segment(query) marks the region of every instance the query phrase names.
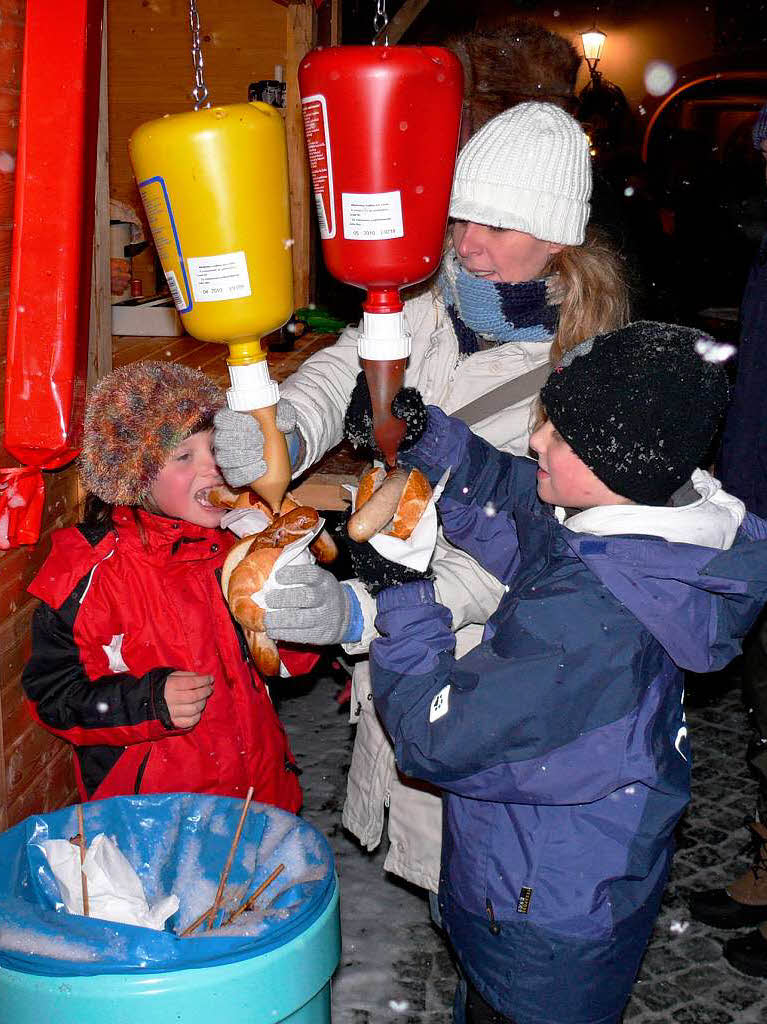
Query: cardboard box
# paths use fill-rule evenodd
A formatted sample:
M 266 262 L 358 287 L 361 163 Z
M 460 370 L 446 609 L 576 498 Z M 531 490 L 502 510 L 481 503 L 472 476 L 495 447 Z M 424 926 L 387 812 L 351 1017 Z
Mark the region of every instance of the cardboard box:
M 183 326 L 172 300 L 168 295 L 159 297 L 133 298 L 112 305 L 112 331 L 113 335 L 180 337 L 183 333 Z

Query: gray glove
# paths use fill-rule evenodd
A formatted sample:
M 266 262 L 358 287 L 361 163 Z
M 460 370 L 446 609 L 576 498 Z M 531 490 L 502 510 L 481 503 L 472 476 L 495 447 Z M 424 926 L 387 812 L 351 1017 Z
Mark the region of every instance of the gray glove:
M 262 431 L 257 421 L 247 413 L 226 409 L 218 410 L 215 416 L 214 445 L 216 460 L 228 484 L 233 487 L 244 486 L 256 480 L 266 472 L 267 466 L 263 456 L 264 440 Z M 280 399 L 277 406 L 276 425 L 283 433 L 288 434 L 295 430 L 297 419 L 295 407 L 287 399 Z
M 354 596 L 352 591 L 338 582 L 330 572 L 316 565 L 286 566 L 276 574 L 276 581 L 288 588 L 268 590 L 263 597 L 268 609 L 265 618 L 266 632 L 272 639 L 311 645 L 327 645 L 341 642 L 346 636 L 352 617 Z

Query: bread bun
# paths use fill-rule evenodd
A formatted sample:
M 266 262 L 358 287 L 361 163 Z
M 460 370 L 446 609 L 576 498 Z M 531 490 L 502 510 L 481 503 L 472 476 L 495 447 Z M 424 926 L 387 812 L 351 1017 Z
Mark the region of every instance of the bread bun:
M 240 498 L 240 493 L 228 488 L 224 483 L 211 488 L 208 492 L 207 499 L 210 504 L 217 508 L 233 509 Z
M 275 643 L 263 630 L 265 613 L 252 599 L 251 595 L 259 590 L 268 576 L 271 566 L 279 555 L 281 550 L 274 548 L 251 551 L 254 538 L 250 537 L 242 540 L 231 549 L 222 567 L 222 587 L 233 616 L 243 627 L 247 644 L 259 674 L 263 676 L 275 676 L 279 674 L 280 666 L 279 652 Z
M 374 466 L 364 472 L 359 482 L 356 500 L 355 511 L 359 511 L 367 502 L 375 491 L 379 489 L 386 478 L 386 471 L 381 466 Z
M 327 530 L 323 528 L 308 547 L 320 565 L 331 564 L 338 556 L 338 548 L 335 542 Z M 311 506 L 299 506 L 289 493 L 283 500 L 280 510 L 281 515 L 300 507 L 307 508 Z
M 246 641 L 260 676 L 273 677 L 280 675 L 280 655 L 276 644 L 266 633 L 246 630 Z
M 391 535 L 407 541 L 421 517 L 431 497 L 431 487 L 423 474 L 417 469 L 410 470 L 398 468 L 386 475 L 382 482 L 380 476 L 371 479 L 370 474 L 365 474 L 361 482 L 366 484 L 362 506 L 358 503 L 354 514 L 350 517 L 347 527 L 348 537 L 357 542 L 367 541 L 377 534 Z
M 238 494 L 235 504 L 233 507 L 238 510 L 243 509 L 258 508 L 266 514 L 270 523 L 274 515 L 265 503 L 250 489 L 246 489 Z
M 272 523 L 259 533 L 252 537 L 254 548 L 271 547 L 283 548 L 317 527 L 319 520 L 318 511 L 308 506 L 299 506 L 274 519 Z
M 258 549 L 249 549 L 230 573 L 227 589 L 227 599 L 233 616 L 245 629 L 263 632 L 265 623 L 265 610 L 253 601 L 252 595 L 262 590 L 272 568 L 282 552 L 282 548 L 269 547 Z M 222 572 L 222 587 L 224 581 Z
M 403 491 L 394 513 L 394 519 L 390 528 L 387 532 L 393 537 L 398 537 L 402 540 L 407 540 L 420 521 L 431 496 L 431 488 L 427 479 L 419 469 L 411 469 Z
M 318 515 L 315 509 L 290 501 L 288 510 L 276 518 L 269 512 L 270 525 L 258 534 L 241 539 L 229 551 L 222 566 L 221 585 L 232 615 L 245 631 L 247 643 L 259 673 L 265 677 L 279 674 L 280 662 L 277 646 L 265 633 L 265 610 L 253 601 L 252 595 L 261 591 L 285 546 L 315 528 L 318 522 Z
M 228 599 L 228 590 L 230 578 L 233 571 L 249 551 L 254 538 L 251 536 L 242 539 L 233 545 L 226 557 L 222 566 L 221 575 L 221 586 L 224 594 Z

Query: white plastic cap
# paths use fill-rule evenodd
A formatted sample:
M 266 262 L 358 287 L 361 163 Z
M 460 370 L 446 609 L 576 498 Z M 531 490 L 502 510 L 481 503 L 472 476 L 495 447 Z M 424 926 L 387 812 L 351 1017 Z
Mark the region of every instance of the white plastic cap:
M 407 358 L 411 351 L 411 335 L 405 331 L 403 311 L 389 313 L 363 313 L 363 330 L 358 339 L 358 354 L 360 358 L 379 361 Z
M 248 411 L 275 405 L 279 400 L 279 388 L 277 383 L 271 380 L 266 360 L 261 360 L 255 363 L 244 365 L 228 365 L 231 386 L 226 395 L 229 408 L 238 411 Z

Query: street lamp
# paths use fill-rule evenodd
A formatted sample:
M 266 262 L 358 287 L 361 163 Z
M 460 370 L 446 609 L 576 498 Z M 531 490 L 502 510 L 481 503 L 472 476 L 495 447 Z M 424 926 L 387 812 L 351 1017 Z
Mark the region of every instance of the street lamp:
M 606 37 L 606 34 L 593 26 L 591 29 L 581 34 L 583 54 L 588 66 L 592 79 L 600 77 L 601 73 L 596 70 L 598 64 L 601 58 Z
M 597 68 L 602 56 L 606 34 L 593 25 L 590 30 L 581 33 L 583 54 L 590 72 L 590 78 L 579 97 L 578 117 L 588 134 L 591 153 L 605 171 L 613 159 L 626 149 L 633 135 L 633 118 L 624 94 L 618 86 L 604 78 Z

